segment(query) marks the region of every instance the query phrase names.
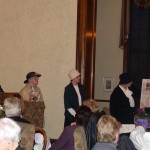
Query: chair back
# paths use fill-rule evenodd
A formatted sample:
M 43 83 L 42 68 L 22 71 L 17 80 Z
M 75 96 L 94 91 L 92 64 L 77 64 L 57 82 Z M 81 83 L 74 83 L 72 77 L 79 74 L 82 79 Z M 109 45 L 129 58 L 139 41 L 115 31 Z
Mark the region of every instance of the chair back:
M 35 133 L 41 133 L 42 134 L 44 139 L 43 146 L 42 150 L 46 150 L 47 140 L 47 136 L 45 130 L 42 128 L 35 128 Z

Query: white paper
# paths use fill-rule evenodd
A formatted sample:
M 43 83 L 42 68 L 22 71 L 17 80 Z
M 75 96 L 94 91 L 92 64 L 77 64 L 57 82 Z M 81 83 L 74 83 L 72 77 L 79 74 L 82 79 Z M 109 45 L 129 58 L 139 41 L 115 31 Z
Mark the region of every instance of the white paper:
M 121 128 L 120 129 L 120 134 L 123 133 L 128 133 L 132 132 L 135 128 L 135 125 L 133 124 L 122 124 Z
M 141 97 L 140 104 L 140 108 L 146 107 L 150 107 L 150 79 L 143 79 L 142 82 Z

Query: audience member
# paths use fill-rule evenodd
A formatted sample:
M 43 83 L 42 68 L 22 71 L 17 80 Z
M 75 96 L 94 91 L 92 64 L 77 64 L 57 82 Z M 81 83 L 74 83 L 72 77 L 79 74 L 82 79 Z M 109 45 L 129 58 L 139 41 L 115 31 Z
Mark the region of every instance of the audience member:
M 20 105 L 21 101 L 19 98 L 15 97 L 11 97 L 9 98 L 4 99 L 4 103 L 3 105 L 6 117 L 8 117 L 14 120 L 15 121 L 19 122 L 30 123 L 30 122 L 21 117 L 21 103 Z
M 98 141 L 92 149 L 93 150 L 100 150 L 98 149 L 107 150 L 116 150 L 117 144 L 119 137 L 119 132 L 120 126 L 118 122 L 114 117 L 108 115 L 104 115 L 98 120 L 97 127 L 97 139 Z
M 79 108 L 78 110 L 80 111 L 81 110 L 84 112 L 80 113 L 82 114 L 78 116 L 77 114 L 76 117 L 76 118 L 78 126 L 75 130 L 74 133 L 74 146 L 75 150 L 87 150 L 87 143 L 85 131 L 85 127 L 86 127 L 89 121 L 90 116 L 93 114 L 93 113 L 89 107 L 82 105 L 84 106 L 79 106 L 81 107 L 81 109 Z M 78 119 L 79 117 L 83 119 Z M 83 110 L 82 108 L 82 107 L 84 108 Z M 86 111 L 84 111 L 85 108 Z
M 90 108 L 93 113 L 95 113 L 99 112 L 99 104 L 93 99 L 88 99 L 84 101 L 83 100 L 83 105 L 84 105 Z
M 3 108 L 0 104 L 0 118 L 3 118 L 5 115 L 5 113 Z
M 119 76 L 120 80 L 119 84 L 114 90 L 111 95 L 110 100 L 110 111 L 111 115 L 117 119 L 117 120 L 123 124 L 133 124 L 134 122 L 135 105 L 135 101 L 133 96 L 133 92 L 129 90 L 129 86 L 130 88 L 132 84 L 132 80 L 129 74 L 128 73 L 124 73 Z
M 84 105 L 90 108 L 93 113 L 90 116 L 88 120 L 84 126 L 80 126 L 75 129 L 74 134 L 74 140 L 79 142 L 75 142 L 75 150 L 91 150 L 91 149 L 95 144 L 97 140 L 96 138 L 97 134 L 96 125 L 98 120 L 101 116 L 107 114 L 103 111 L 99 112 L 99 106 L 97 102 L 93 99 L 88 99 L 84 101 L 83 100 L 83 105 Z M 85 145 L 87 146 L 82 146 Z
M 97 141 L 97 123 L 100 117 L 104 115 L 104 114 L 99 115 L 99 114 L 94 113 L 92 114 L 91 115 L 87 124 L 85 127 L 85 131 L 87 144 L 87 150 L 91 150 L 96 143 Z
M 21 133 L 21 142 L 19 143 L 21 147 L 22 147 L 26 150 L 32 149 L 33 148 L 33 144 L 34 140 L 35 129 L 34 125 L 31 125 L 30 122 L 21 117 L 21 112 L 20 99 L 15 97 L 9 97 L 11 98 L 6 98 L 4 101 L 4 109 L 6 117 L 7 117 L 13 120 L 22 128 Z
M 3 118 L 1 119 L 0 120 L 0 150 L 19 150 L 21 149 L 16 147 L 18 147 L 18 143 L 20 140 L 20 135 L 21 129 L 17 123 L 16 123 L 12 120 L 8 118 Z
M 20 95 L 22 96 L 23 100 L 31 102 L 33 101 L 37 102 L 41 102 L 43 101 L 43 97 L 40 89 L 37 85 L 38 85 L 39 77 L 41 77 L 41 74 L 39 74 L 35 72 L 29 72 L 26 76 L 26 80 L 23 82 L 26 84 L 24 88 L 20 91 Z
M 99 111 L 99 104 L 93 99 L 88 99 L 84 101 L 83 100 L 83 105 L 88 106 L 91 110 L 93 113 L 99 114 L 99 116 L 106 115 L 106 114 L 109 115 L 110 113 L 109 114 L 109 109 L 105 107 L 104 107 L 102 111 Z
M 123 136 L 122 134 L 119 138 L 118 144 L 117 142 L 118 146 L 117 144 L 117 150 L 137 150 L 135 147 L 133 143 L 128 136 L 123 134 Z
M 136 127 L 135 130 L 132 131 L 130 135 L 130 138 L 134 144 L 137 150 L 149 150 L 150 146 L 150 132 L 147 132 L 147 130 L 150 126 L 150 115 L 148 114 L 142 113 L 138 113 L 135 117 L 135 123 Z
M 71 70 L 70 71 L 68 75 L 70 79 L 70 83 L 65 87 L 64 95 L 64 99 L 65 115 L 65 119 L 64 126 L 70 125 L 71 123 L 75 121 L 75 117 L 77 108 L 81 105 L 82 105 L 82 103 L 86 98 L 87 100 L 87 96 L 86 91 L 83 85 L 81 85 L 80 81 L 81 79 L 80 74 L 77 70 L 73 69 Z
M 2 87 L 1 86 L 0 84 L 0 93 L 4 93 L 4 91 Z
M 77 110 L 76 117 L 75 115 L 76 121 L 76 125 L 70 125 L 65 127 L 62 133 L 58 139 L 51 147 L 49 150 L 62 150 L 60 149 L 69 150 L 74 150 L 74 143 L 78 141 L 74 141 L 74 136 L 73 138 L 74 130 L 79 126 L 84 126 L 86 122 L 87 122 L 89 117 L 92 112 L 91 111 L 88 107 L 84 106 L 79 106 L 79 108 Z M 80 150 L 82 150 L 81 148 Z

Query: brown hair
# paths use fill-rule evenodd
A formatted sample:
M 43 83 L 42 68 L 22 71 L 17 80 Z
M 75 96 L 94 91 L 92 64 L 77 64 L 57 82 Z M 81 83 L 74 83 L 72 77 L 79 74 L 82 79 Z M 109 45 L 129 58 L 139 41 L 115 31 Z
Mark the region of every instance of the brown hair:
M 77 125 L 79 125 L 85 127 L 85 126 L 88 122 L 89 118 L 92 113 L 92 112 L 89 107 L 82 105 L 78 107 L 75 118 L 76 120 Z
M 93 99 L 88 99 L 84 101 L 83 100 L 83 105 L 84 105 L 90 108 L 92 112 L 97 113 L 99 110 L 99 106 L 97 102 Z

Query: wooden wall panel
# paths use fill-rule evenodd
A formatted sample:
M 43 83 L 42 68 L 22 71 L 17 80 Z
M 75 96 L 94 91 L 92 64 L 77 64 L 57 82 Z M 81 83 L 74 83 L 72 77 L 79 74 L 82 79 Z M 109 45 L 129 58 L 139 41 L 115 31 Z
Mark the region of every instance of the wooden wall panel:
M 96 29 L 96 12 L 97 0 L 78 0 L 78 5 L 77 24 L 77 40 L 76 59 L 76 67 L 81 73 L 81 77 L 82 82 L 85 86 L 89 97 L 92 98 L 94 97 L 94 85 L 95 67 L 95 55 Z

